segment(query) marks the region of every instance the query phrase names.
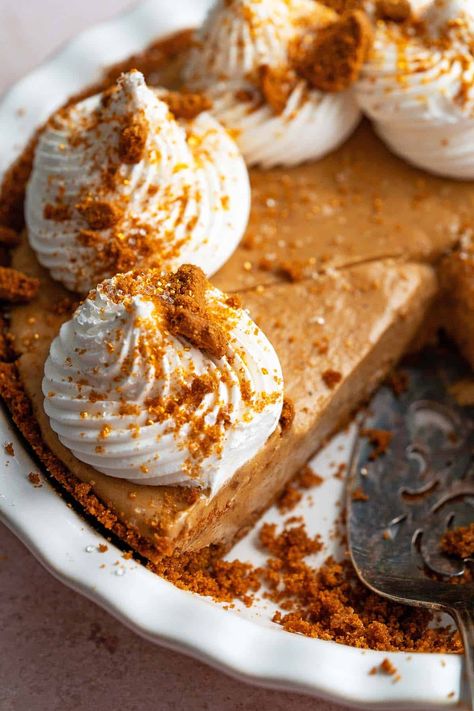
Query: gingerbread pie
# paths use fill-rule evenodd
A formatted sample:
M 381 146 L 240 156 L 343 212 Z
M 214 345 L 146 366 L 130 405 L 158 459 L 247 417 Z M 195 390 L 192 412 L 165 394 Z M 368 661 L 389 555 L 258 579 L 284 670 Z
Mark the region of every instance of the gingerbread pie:
M 16 423 L 51 476 L 93 518 L 150 561 L 213 547 L 228 550 L 257 520 L 306 461 L 349 419 L 405 353 L 443 327 L 474 365 L 474 253 L 471 242 L 474 189 L 472 90 L 474 16 L 468 2 L 390 3 L 318 2 L 314 0 L 219 0 L 200 29 L 161 42 L 109 72 L 104 81 L 54 114 L 5 178 L 2 190 L 0 239 L 11 254 L 11 263 L 0 268 L 0 295 L 9 307 L 2 344 L 1 393 Z

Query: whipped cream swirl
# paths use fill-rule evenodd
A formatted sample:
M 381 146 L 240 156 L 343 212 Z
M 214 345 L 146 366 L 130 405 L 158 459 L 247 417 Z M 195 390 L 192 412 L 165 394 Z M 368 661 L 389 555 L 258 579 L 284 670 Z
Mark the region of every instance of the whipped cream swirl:
M 432 0 L 416 16 L 416 22 L 400 26 L 393 23 L 377 23 L 374 48 L 356 87 L 358 102 L 363 111 L 373 119 L 377 132 L 393 151 L 408 161 L 435 174 L 460 179 L 474 179 L 474 42 L 474 3 L 470 0 Z
M 338 147 L 352 132 L 359 120 L 360 113 L 352 92 L 327 93 L 313 88 L 302 78 L 295 81 L 282 111 L 277 114 L 263 98 L 259 87 L 259 73 L 262 67 L 278 70 L 288 65 L 291 45 L 309 28 L 313 31 L 326 26 L 337 19 L 337 13 L 313 0 L 218 0 L 197 36 L 197 47 L 190 53 L 184 76 L 187 85 L 206 92 L 213 102 L 213 113 L 233 134 L 248 165 L 259 165 L 266 168 L 278 165 L 292 166 L 309 160 L 316 160 Z
M 254 457 L 277 427 L 282 408 L 283 386 L 281 367 L 273 347 L 245 310 L 207 283 L 205 295 L 207 310 L 226 332 L 225 354 L 218 358 L 170 331 L 165 309 L 176 291 L 156 269 L 147 272 L 120 275 L 99 285 L 78 308 L 71 320 L 64 324 L 53 343 L 46 363 L 43 384 L 44 406 L 52 428 L 75 457 L 107 475 L 146 485 L 182 485 L 218 489 L 246 462 Z
M 250 192 L 247 170 L 236 145 L 222 126 L 205 111 L 192 120 L 176 120 L 161 97 L 162 92 L 148 88 L 141 73 L 133 71 L 122 76 L 113 89 L 87 99 L 54 115 L 41 135 L 35 156 L 33 172 L 27 188 L 26 213 L 29 240 L 41 264 L 50 270 L 53 278 L 71 290 L 85 294 L 102 279 L 133 268 L 154 267 L 175 268 L 186 261 L 199 265 L 209 276 L 219 269 L 235 250 L 246 228 L 250 206 Z

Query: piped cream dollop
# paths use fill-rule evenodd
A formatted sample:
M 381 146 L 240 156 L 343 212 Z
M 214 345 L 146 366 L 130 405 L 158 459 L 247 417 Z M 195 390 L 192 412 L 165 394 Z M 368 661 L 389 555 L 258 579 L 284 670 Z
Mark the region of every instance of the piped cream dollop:
M 291 68 L 291 51 L 309 30 L 314 33 L 336 21 L 339 17 L 336 13 L 314 0 L 218 0 L 198 34 L 195 49 L 190 53 L 185 72 L 185 81 L 189 86 L 206 92 L 213 102 L 213 113 L 234 135 L 248 165 L 259 165 L 266 168 L 278 165 L 290 166 L 311 160 L 317 160 L 338 147 L 352 132 L 361 117 L 352 90 L 332 92 L 318 90 Z M 271 90 L 272 79 L 278 87 L 273 101 L 261 87 L 265 81 Z
M 373 51 L 356 86 L 358 102 L 362 110 L 373 120 L 378 133 L 394 152 L 415 165 L 436 174 L 459 179 L 474 179 L 474 32 L 474 3 L 470 0 L 432 0 L 421 7 L 410 22 L 399 24 L 387 22 L 377 22 Z
M 100 284 L 84 301 L 53 342 L 45 367 L 43 384 L 44 406 L 52 428 L 75 457 L 107 475 L 146 485 L 182 485 L 218 489 L 246 462 L 254 457 L 277 427 L 283 404 L 283 380 L 278 356 L 267 338 L 235 300 L 212 287 L 198 268 L 186 264 L 173 275 L 164 275 L 157 270 L 119 275 Z
M 158 267 L 172 269 L 187 261 L 199 265 L 209 276 L 218 270 L 235 250 L 246 228 L 250 206 L 250 194 L 247 170 L 237 147 L 223 127 L 206 111 L 191 119 L 175 119 L 166 103 L 160 99 L 164 92 L 148 88 L 141 73 L 133 71 L 123 75 L 112 89 L 57 112 L 42 133 L 36 151 L 32 175 L 27 188 L 26 219 L 30 243 L 42 265 L 49 269 L 53 277 L 69 289 L 85 294 L 103 279 L 134 268 Z

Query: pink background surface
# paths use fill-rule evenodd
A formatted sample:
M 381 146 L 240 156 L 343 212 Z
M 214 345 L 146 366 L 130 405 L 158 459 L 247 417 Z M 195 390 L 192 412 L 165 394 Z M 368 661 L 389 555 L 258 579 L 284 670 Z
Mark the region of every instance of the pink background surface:
M 339 707 L 300 696 L 267 691 L 247 686 L 182 655 L 161 649 L 138 637 L 93 604 L 60 584 L 42 568 L 15 537 L 0 524 L 0 711 L 89 711 L 96 708 L 102 711 L 194 710 L 208 709 L 248 711 L 256 709 L 260 711 L 338 711 Z M 97 21 L 110 17 L 133 4 L 130 0 L 82 0 L 78 3 L 59 0 L 0 0 L 0 93 L 76 33 Z

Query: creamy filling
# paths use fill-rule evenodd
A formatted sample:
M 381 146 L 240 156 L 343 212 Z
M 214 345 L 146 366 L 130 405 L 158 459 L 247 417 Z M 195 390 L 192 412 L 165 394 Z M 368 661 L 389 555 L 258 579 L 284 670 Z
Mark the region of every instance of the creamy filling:
M 176 120 L 165 102 L 159 98 L 162 93 L 148 88 L 139 72 L 133 71 L 122 76 L 112 90 L 85 100 L 55 115 L 41 136 L 35 156 L 33 172 L 27 188 L 26 219 L 30 243 L 42 265 L 49 269 L 53 278 L 71 290 L 86 293 L 104 278 L 138 267 L 175 268 L 186 261 L 198 265 L 209 275 L 217 271 L 235 250 L 246 228 L 250 206 L 250 194 L 247 170 L 237 147 L 222 126 L 205 111 L 191 120 Z
M 168 311 L 177 308 L 176 315 L 182 317 L 181 305 L 173 306 L 178 288 L 172 276 L 169 281 L 154 270 L 149 272 L 121 275 L 104 282 L 86 298 L 71 320 L 64 324 L 53 343 L 46 363 L 43 384 L 44 406 L 52 427 L 63 444 L 80 460 L 109 476 L 126 479 L 138 484 L 195 486 L 216 491 L 246 462 L 254 457 L 277 427 L 283 403 L 283 379 L 278 357 L 270 343 L 244 310 L 207 282 L 204 307 L 191 306 L 191 324 L 204 322 L 207 329 L 220 329 L 222 352 L 212 352 L 173 329 Z M 185 285 L 183 303 L 187 304 L 194 287 Z

